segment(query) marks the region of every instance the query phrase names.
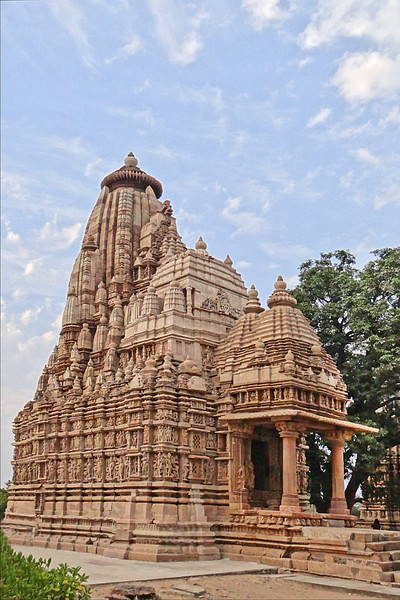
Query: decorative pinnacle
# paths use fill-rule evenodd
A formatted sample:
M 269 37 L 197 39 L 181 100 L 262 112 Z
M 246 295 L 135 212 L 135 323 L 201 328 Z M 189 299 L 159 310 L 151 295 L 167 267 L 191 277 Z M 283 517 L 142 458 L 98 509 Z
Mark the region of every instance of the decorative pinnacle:
M 280 305 L 284 305 L 289 306 L 293 308 L 296 306 L 297 302 L 295 298 L 289 294 L 286 289 L 287 285 L 282 276 L 279 275 L 274 285 L 275 290 L 272 295 L 268 298 L 267 303 L 270 308 Z
M 201 236 L 200 236 L 198 240 L 195 245 L 196 250 L 205 250 L 207 249 L 207 245 L 204 241 Z
M 124 161 L 125 165 L 128 169 L 132 169 L 137 167 L 138 161 L 137 159 L 132 152 L 129 152 L 127 156 Z
M 244 309 L 245 314 L 258 314 L 264 311 L 264 309 L 261 305 L 260 301 L 258 297 L 258 292 L 253 284 L 248 292 L 248 299 Z

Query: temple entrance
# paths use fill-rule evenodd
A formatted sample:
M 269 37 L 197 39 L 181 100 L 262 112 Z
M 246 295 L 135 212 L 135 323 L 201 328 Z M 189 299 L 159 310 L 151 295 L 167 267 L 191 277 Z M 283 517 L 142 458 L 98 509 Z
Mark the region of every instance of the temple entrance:
M 277 432 L 268 426 L 256 426 L 251 437 L 249 447 L 250 459 L 254 474 L 254 482 L 249 491 L 249 503 L 251 507 L 265 509 L 265 508 L 274 509 L 279 506 L 282 491 L 281 486 L 281 443 Z
M 251 460 L 253 464 L 254 472 L 254 491 L 268 491 L 269 475 L 269 461 L 268 442 L 257 439 L 251 439 Z

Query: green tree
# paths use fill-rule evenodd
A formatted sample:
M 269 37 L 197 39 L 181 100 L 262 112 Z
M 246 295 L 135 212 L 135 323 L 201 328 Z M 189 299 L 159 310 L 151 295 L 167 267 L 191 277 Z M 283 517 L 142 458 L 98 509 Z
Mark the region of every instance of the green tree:
M 8 489 L 11 484 L 11 481 L 6 482 L 6 483 L 4 488 L 0 488 L 0 521 L 4 518 L 7 505 L 8 497 Z
M 341 250 L 324 254 L 319 259 L 306 261 L 300 268 L 300 282 L 293 292 L 300 308 L 316 330 L 322 342 L 335 361 L 347 386 L 349 396 L 348 413 L 351 420 L 379 427 L 379 435 L 363 434 L 354 435 L 345 453 L 347 473 L 349 477 L 346 493 L 348 505 L 352 507 L 358 489 L 376 469 L 389 448 L 400 441 L 398 420 L 392 412 L 399 409 L 390 401 L 400 396 L 400 247 L 373 251 L 375 257 L 362 270 L 357 269 L 355 257 L 348 251 Z M 308 458 L 313 469 L 314 481 L 311 485 L 311 501 L 319 508 L 325 510 L 328 504 L 329 476 L 327 449 L 316 435 L 309 437 L 310 448 Z M 391 410 L 375 411 L 382 405 L 395 407 Z

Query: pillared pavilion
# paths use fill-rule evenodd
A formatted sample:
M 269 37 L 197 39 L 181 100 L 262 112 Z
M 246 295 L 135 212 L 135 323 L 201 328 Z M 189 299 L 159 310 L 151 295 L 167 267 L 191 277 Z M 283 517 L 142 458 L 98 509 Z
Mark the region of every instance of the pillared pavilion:
M 186 247 L 179 235 L 169 200 L 161 201 L 162 185 L 139 168 L 131 152 L 122 167 L 103 178 L 100 195 L 87 224 L 81 249 L 72 270 L 59 340 L 40 376 L 35 396 L 16 417 L 13 483 L 3 528 L 13 543 L 95 552 L 110 556 L 152 561 L 237 557 L 287 566 L 309 550 L 321 536 L 311 533 L 336 527 L 336 544 L 324 546 L 326 553 L 348 541 L 354 518 L 349 515 L 344 494 L 343 447 L 354 432 L 372 431 L 369 427 L 347 421 L 346 415 L 346 389 L 338 370 L 279 276 L 264 309 L 253 286 L 247 291 L 228 254 L 224 261 L 211 257 L 201 237 L 192 250 Z M 318 431 L 332 450 L 332 501 L 328 514 L 316 514 L 309 505 L 306 434 Z

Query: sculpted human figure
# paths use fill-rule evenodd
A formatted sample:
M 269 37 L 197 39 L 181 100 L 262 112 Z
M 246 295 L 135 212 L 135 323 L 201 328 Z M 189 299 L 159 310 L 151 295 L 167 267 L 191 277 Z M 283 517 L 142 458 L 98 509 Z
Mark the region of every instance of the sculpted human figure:
M 237 472 L 237 490 L 240 491 L 244 491 L 245 489 L 246 475 L 245 468 L 244 466 L 240 466 Z

